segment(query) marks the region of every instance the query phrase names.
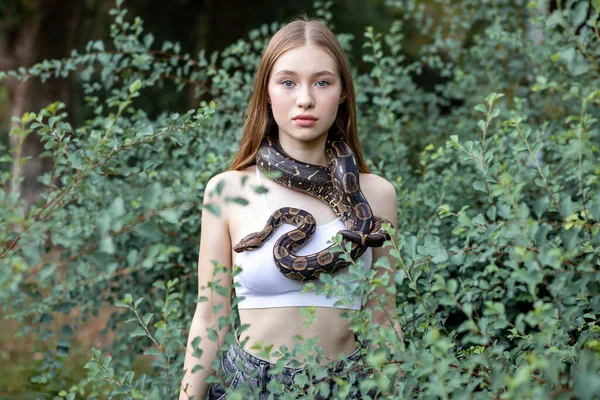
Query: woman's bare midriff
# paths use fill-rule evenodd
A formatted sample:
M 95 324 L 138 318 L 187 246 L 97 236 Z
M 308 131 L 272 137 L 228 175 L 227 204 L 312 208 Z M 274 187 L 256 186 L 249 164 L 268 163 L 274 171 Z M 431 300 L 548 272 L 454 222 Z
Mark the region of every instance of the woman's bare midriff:
M 247 309 L 239 309 L 240 321 L 242 325 L 247 324 L 251 325 L 239 337 L 241 344 L 248 337 L 243 349 L 260 358 L 266 359 L 264 354 L 259 355 L 259 350 L 252 349 L 253 345 L 260 343 L 266 346 L 273 344 L 272 352 L 284 345 L 290 350 L 298 343 L 292 339 L 297 335 L 306 340 L 312 338 L 318 338 L 316 346 L 323 348 L 323 358 L 320 364 L 326 364 L 331 361 L 339 360 L 342 353 L 347 356 L 356 350 L 358 346 L 353 333 L 350 329 L 348 319 L 341 316 L 345 312 L 354 312 L 349 310 L 321 307 L 314 307 L 314 321 L 307 327 L 303 326 L 305 319 L 301 313 L 302 307 L 279 307 L 277 308 Z M 277 357 L 272 356 L 267 360 L 273 363 L 277 362 Z M 312 355 L 316 357 L 317 351 L 313 351 Z M 303 361 L 296 358 L 299 363 Z

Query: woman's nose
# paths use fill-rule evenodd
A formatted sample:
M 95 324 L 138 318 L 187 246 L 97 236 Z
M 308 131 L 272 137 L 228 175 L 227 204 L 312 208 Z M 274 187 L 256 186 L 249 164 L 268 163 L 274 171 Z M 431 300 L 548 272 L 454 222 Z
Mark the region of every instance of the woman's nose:
M 314 106 L 314 100 L 310 87 L 303 87 L 305 88 L 300 88 L 298 93 L 297 100 L 297 104 L 299 107 L 306 108 L 310 108 Z

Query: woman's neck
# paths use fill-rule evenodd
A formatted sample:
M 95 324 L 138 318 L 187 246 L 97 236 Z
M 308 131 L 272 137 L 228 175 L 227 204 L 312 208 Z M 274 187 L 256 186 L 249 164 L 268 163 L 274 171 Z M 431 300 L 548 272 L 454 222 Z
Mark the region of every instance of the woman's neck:
M 318 137 L 310 141 L 302 141 L 286 136 L 281 135 L 279 138 L 280 146 L 286 153 L 297 161 L 310 164 L 323 166 L 325 167 L 329 164 L 325 152 L 325 146 L 327 138 L 326 134 Z

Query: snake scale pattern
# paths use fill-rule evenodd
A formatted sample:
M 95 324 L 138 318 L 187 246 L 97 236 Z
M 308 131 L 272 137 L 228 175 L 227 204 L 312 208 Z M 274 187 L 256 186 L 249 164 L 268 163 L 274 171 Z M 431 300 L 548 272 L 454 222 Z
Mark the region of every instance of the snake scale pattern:
M 328 204 L 334 212 L 344 223 L 346 229 L 339 232 L 343 238 L 341 244 L 345 249 L 350 242 L 350 257 L 355 261 L 370 247 L 378 247 L 391 238 L 382 225 L 390 222 L 373 215 L 371 208 L 360 188 L 358 167 L 354 153 L 346 142 L 338 137 L 328 138 L 325 149 L 328 162 L 328 167 L 302 163 L 292 158 L 283 151 L 275 138 L 265 136 L 256 155 L 256 162 L 259 169 L 263 174 L 271 176 L 274 181 L 289 188 L 306 193 Z M 263 230 L 248 235 L 233 247 L 234 251 L 239 252 L 257 249 L 274 234 L 278 227 L 285 223 L 293 224 L 297 228 L 283 235 L 276 241 L 273 252 L 275 264 L 282 274 L 288 278 L 299 281 L 317 280 L 321 273 L 334 273 L 351 264 L 342 258 L 344 251 L 335 243 L 316 253 L 303 256 L 295 254 L 310 237 L 315 230 L 316 221 L 310 213 L 296 208 L 286 207 L 277 210 L 270 216 Z

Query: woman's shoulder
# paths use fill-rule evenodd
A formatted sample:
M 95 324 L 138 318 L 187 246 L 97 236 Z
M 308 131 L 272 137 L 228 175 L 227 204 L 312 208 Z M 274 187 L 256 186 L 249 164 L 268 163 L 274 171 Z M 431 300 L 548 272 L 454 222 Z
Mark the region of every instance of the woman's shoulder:
M 222 198 L 233 197 L 237 197 L 244 188 L 249 179 L 253 179 L 254 175 L 255 167 L 254 165 L 241 170 L 228 170 L 220 173 L 212 177 L 208 182 L 205 190 L 207 195 Z
M 392 183 L 385 178 L 371 173 L 360 173 L 360 182 L 361 190 L 367 199 L 372 209 L 374 214 L 389 220 L 396 218 L 397 208 L 397 197 L 395 188 Z
M 362 191 L 374 192 L 381 196 L 388 197 L 392 196 L 395 197 L 396 193 L 395 188 L 392 183 L 385 178 L 381 176 L 371 173 L 360 173 L 360 184 Z

